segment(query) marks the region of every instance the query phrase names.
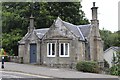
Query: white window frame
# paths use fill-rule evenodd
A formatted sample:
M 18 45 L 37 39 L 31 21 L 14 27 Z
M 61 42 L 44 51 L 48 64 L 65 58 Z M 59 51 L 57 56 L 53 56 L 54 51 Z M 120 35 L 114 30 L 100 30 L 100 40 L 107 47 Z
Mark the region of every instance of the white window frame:
M 59 43 L 59 57 L 70 57 L 69 53 L 70 49 L 69 51 L 69 43 Z M 66 50 L 65 52 L 66 48 L 65 50 L 65 44 L 67 44 L 68 45 L 68 49 L 67 53 L 68 51 L 67 55 L 65 54 Z M 63 44 L 63 52 L 64 52 L 62 56 L 61 53 L 61 44 Z
M 56 43 L 52 43 L 47 43 L 47 57 L 56 57 Z M 55 54 L 53 56 L 52 53 L 52 44 L 55 44 Z M 50 56 L 49 53 L 49 44 L 50 44 Z

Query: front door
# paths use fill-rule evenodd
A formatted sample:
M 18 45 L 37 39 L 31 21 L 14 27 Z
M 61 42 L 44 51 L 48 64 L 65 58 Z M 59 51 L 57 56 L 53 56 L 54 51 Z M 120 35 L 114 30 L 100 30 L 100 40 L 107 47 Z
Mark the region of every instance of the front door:
M 36 58 L 37 54 L 36 51 L 37 53 L 36 49 L 37 51 L 36 44 L 30 44 L 30 63 L 36 63 Z

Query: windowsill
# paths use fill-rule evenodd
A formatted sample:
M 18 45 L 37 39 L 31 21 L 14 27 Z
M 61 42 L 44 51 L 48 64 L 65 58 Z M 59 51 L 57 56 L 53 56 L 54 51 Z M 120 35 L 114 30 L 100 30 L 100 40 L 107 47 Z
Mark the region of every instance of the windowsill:
M 46 57 L 50 57 L 53 58 L 57 56 L 48 56 Z
M 61 56 L 62 55 L 58 56 L 61 57 L 66 58 L 71 56 L 64 56 L 66 55 Z

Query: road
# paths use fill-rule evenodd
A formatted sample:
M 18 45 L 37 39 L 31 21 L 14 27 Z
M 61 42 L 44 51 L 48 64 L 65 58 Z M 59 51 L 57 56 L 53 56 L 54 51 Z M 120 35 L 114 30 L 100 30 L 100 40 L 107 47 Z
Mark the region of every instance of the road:
M 6 62 L 5 64 L 5 68 L 1 71 L 11 71 L 16 72 L 17 75 L 14 75 L 14 77 L 18 75 L 20 75 L 20 77 L 38 77 L 38 76 L 43 78 L 47 76 L 54 78 L 117 78 L 118 80 L 118 76 L 107 75 L 103 74 L 88 73 L 80 72 L 75 70 L 60 68 L 53 68 L 39 65 L 25 64 L 21 64 L 9 62 Z M 19 72 L 24 73 L 28 73 L 26 74 L 21 74 L 24 76 L 22 76 L 19 74 L 17 74 L 18 72 L 21 73 Z M 28 74 L 30 75 L 27 75 Z M 32 75 L 33 74 L 35 75 Z
M 36 75 L 25 73 L 18 72 L 6 71 L 0 71 L 0 75 L 3 75 L 1 76 L 0 77 L 3 78 L 50 78 L 45 76 Z

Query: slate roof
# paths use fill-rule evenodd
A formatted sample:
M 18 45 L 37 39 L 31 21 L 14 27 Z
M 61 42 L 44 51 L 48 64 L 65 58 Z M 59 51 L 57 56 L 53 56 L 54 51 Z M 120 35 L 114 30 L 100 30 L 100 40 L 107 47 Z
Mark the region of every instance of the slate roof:
M 80 25 L 78 26 L 80 30 L 81 30 L 84 37 L 88 37 L 91 27 L 91 25 L 89 24 L 87 25 Z
M 77 35 L 75 36 L 79 38 L 79 40 L 83 40 L 84 41 L 86 36 L 87 38 L 88 36 L 90 31 L 91 25 L 90 24 L 88 25 L 76 25 L 66 22 L 62 20 L 58 17 L 55 22 L 55 25 L 58 26 L 63 25 L 68 29 L 75 35 Z M 39 38 L 41 39 L 49 29 L 50 28 L 44 28 L 42 29 L 38 29 L 34 30 Z
M 120 51 L 120 47 L 113 47 L 118 51 Z
M 41 29 L 36 29 L 34 30 L 36 34 L 38 37 L 38 38 L 42 39 L 42 38 L 49 29 L 50 28 L 45 28 Z
M 105 53 L 111 49 L 112 49 L 116 51 L 120 51 L 120 47 L 113 46 L 109 48 L 104 51 L 104 53 Z
M 65 26 L 74 34 L 78 37 L 81 39 L 79 40 L 84 40 L 84 37 L 81 31 L 78 27 L 78 26 L 72 24 L 67 22 L 63 21 L 64 26 Z
M 78 38 L 79 38 L 79 40 L 85 41 L 85 38 L 88 37 L 91 27 L 90 23 L 89 25 L 75 25 L 68 22 L 66 22 L 62 20 L 58 17 L 55 22 L 54 21 L 55 26 L 60 27 L 62 25 L 63 25 L 68 29 Z M 49 29 L 50 28 L 43 28 L 41 29 L 34 29 L 35 34 L 37 35 L 39 39 L 42 39 L 45 34 Z M 18 42 L 20 43 L 24 43 L 24 41 L 33 33 L 28 33 Z

